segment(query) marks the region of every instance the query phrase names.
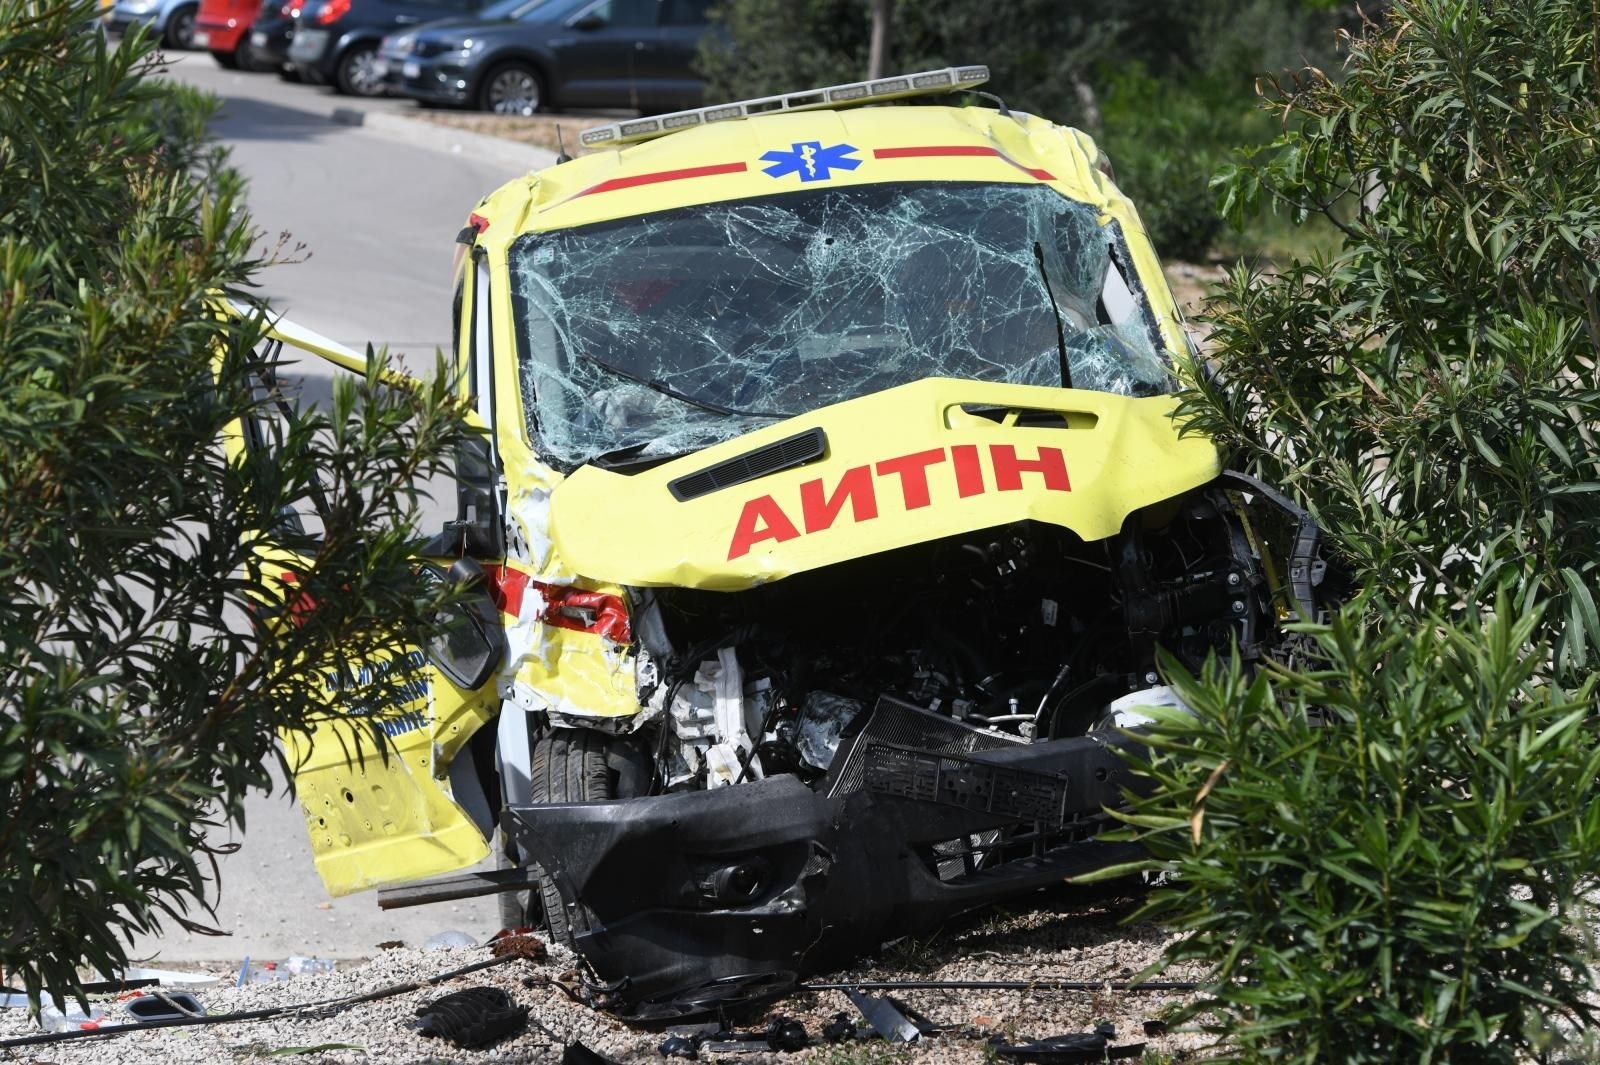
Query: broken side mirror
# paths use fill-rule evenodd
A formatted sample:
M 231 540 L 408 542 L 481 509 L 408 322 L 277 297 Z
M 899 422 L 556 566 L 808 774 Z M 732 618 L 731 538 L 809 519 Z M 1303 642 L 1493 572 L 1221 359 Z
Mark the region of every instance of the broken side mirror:
M 484 584 L 484 571 L 477 562 L 466 558 L 455 561 L 447 572 L 426 564 L 424 569 L 433 581 L 451 584 L 474 592 L 468 599 L 449 607 L 443 620 L 445 630 L 431 641 L 428 650 L 429 661 L 456 685 L 464 690 L 476 690 L 486 682 L 500 666 L 505 654 L 505 639 L 498 608 Z

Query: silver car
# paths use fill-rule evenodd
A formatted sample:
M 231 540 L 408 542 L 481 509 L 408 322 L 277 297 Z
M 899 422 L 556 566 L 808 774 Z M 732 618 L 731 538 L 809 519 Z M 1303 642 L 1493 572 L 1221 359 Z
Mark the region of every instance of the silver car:
M 117 0 L 106 23 L 111 31 L 122 35 L 133 24 L 142 24 L 148 27 L 150 33 L 168 49 L 185 50 L 194 48 L 195 24 L 198 5 L 197 0 Z

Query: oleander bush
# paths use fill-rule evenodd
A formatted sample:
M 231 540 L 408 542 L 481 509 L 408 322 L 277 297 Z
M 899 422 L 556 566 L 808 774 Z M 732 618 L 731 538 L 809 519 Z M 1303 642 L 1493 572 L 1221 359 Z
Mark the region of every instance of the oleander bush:
M 466 430 L 444 375 L 408 390 L 382 387 L 380 357 L 364 380 L 339 384 L 326 410 L 285 409 L 272 452 L 229 461 L 221 437 L 273 400 L 253 390 L 249 375 L 273 368 L 260 340 L 263 310 L 250 287 L 262 264 L 238 179 L 204 131 L 215 102 L 157 78 L 152 43 L 136 33 L 112 49 L 95 26 L 95 0 L 0 0 L 0 915 L 0 973 L 33 996 L 78 994 L 84 971 L 120 971 L 133 937 L 173 923 L 204 931 L 215 884 L 206 827 L 229 820 L 240 826 L 246 790 L 268 787 L 279 731 L 306 732 L 328 711 L 316 671 L 377 654 L 392 637 L 426 638 L 451 590 L 429 588 L 412 568 L 414 481 L 433 472 Z M 320 541 L 283 519 L 319 492 L 331 504 Z M 295 593 L 264 554 L 297 552 Z M 408 682 L 399 668 L 375 681 L 376 689 Z M 243 318 L 218 313 L 218 298 L 241 304 Z
M 1595 806 L 1600 492 L 1600 45 L 1591 4 L 1565 0 L 1507 3 L 1403 0 L 1350 44 L 1340 79 L 1314 71 L 1276 85 L 1265 104 L 1285 122 L 1279 139 L 1244 156 L 1218 183 L 1228 210 L 1248 212 L 1270 202 L 1297 220 L 1321 218 L 1345 237 L 1338 252 L 1264 274 L 1237 269 L 1207 312 L 1215 350 L 1181 401 L 1190 430 L 1211 433 L 1239 465 L 1289 490 L 1314 513 L 1362 595 L 1315 626 L 1295 662 L 1250 674 L 1237 663 L 1216 663 L 1198 679 L 1173 676 L 1194 713 L 1164 720 L 1150 737 L 1152 794 L 1135 802 L 1131 827 L 1171 882 L 1151 895 L 1150 909 L 1184 932 L 1167 957 L 1214 967 L 1195 1017 L 1206 1018 L 1234 1060 L 1257 1062 L 1505 1062 L 1564 1059 L 1593 1019 L 1591 919 L 1598 862 Z

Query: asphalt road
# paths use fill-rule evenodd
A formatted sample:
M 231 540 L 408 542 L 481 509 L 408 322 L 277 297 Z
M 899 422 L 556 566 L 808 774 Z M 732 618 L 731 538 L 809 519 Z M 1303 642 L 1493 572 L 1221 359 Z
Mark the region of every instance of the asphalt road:
M 204 52 L 175 55 L 168 76 L 210 91 L 224 102 L 214 130 L 231 149 L 233 162 L 249 179 L 249 207 L 270 251 L 281 233 L 304 249 L 261 274 L 262 288 L 275 307 L 293 320 L 356 349 L 386 344 L 414 367 L 431 368 L 434 348 L 449 349 L 450 271 L 456 235 L 479 198 L 518 173 L 504 164 L 406 142 L 404 134 L 380 133 L 331 119 L 335 108 L 404 112 L 415 105 L 397 100 L 351 102 L 323 90 L 284 82 L 273 75 L 223 71 Z M 179 929 L 135 943 L 133 957 L 159 956 L 158 965 L 181 966 L 184 962 L 283 958 L 294 953 L 339 958 L 371 956 L 377 943 L 398 939 L 414 946 L 440 930 L 457 929 L 481 940 L 498 928 L 494 897 L 383 913 L 371 892 L 330 900 L 314 871 L 305 825 L 294 800 L 280 787 L 276 794 L 246 800 L 246 832 L 218 837 L 242 843 L 238 851 L 221 859 L 216 922 L 230 937 L 195 936 Z M 305 395 L 327 395 L 327 374 L 315 365 L 305 367 Z M 548 163 L 547 154 L 530 149 L 530 166 Z
M 262 250 L 272 251 L 280 234 L 287 235 L 289 261 L 269 268 L 261 279 L 273 305 L 304 325 L 359 350 L 369 341 L 429 362 L 435 347 L 449 348 L 450 276 L 455 237 L 478 199 L 517 174 L 504 165 L 422 147 L 331 120 L 334 109 L 406 113 L 417 106 L 407 100 L 354 101 L 321 88 L 287 83 L 273 74 L 244 74 L 220 69 L 206 53 L 178 53 L 169 75 L 214 93 L 224 102 L 214 129 L 231 150 L 233 162 L 250 180 L 250 209 L 264 236 Z M 542 153 L 529 149 L 529 165 L 543 165 Z M 303 242 L 305 249 L 296 256 L 291 249 Z

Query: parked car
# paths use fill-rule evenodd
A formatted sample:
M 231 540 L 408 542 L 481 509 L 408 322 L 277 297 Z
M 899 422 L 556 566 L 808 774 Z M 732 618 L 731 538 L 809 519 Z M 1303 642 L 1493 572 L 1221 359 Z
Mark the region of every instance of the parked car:
M 289 59 L 308 81 L 331 85 L 342 93 L 363 96 L 381 95 L 386 91 L 384 78 L 377 60 L 378 46 L 386 34 L 401 28 L 476 12 L 482 0 L 308 0 L 289 48 Z
M 504 0 L 475 18 L 441 22 L 386 39 L 380 55 L 389 89 L 426 103 L 465 106 L 503 114 L 530 115 L 547 107 L 635 108 L 647 113 L 692 108 L 701 102 L 703 85 L 690 68 L 700 39 L 709 30 L 706 12 L 714 0 Z
M 251 71 L 264 71 L 272 68 L 255 55 L 250 39 L 251 29 L 260 11 L 261 0 L 200 0 L 196 21 L 195 45 L 208 50 L 216 62 L 224 68 Z
M 532 888 L 532 905 L 507 923 L 539 919 L 584 956 L 598 1002 L 639 1023 L 671 1023 L 770 996 L 897 936 L 924 936 L 954 915 L 1141 857 L 1139 845 L 1097 838 L 1136 779 L 1119 752 L 1153 716 L 1186 712 L 1158 669 L 1163 655 L 1193 671 L 1215 654 L 1256 662 L 1295 654 L 1286 621 L 1320 616 L 1325 570 L 1314 520 L 1277 491 L 1225 466 L 1216 445 L 1175 421 L 1176 360 L 1189 349 L 1179 314 L 1141 220 L 1090 136 L 1032 115 L 982 106 L 884 104 L 980 85 L 987 69 L 962 66 L 597 127 L 582 134 L 593 152 L 511 181 L 476 204 L 457 240 L 455 382 L 486 431 L 457 457 L 458 517 L 419 550 L 426 572 L 475 595 L 433 646 L 330 660 L 322 671 L 329 719 L 289 753 L 318 871 L 334 895 L 463 868 L 487 856 L 498 827 L 510 836 L 506 869 L 393 890 L 388 905 Z M 280 608 L 296 624 L 336 589 L 313 588 L 305 529 L 285 523 L 285 539 L 261 555 L 293 592 Z M 277 324 L 270 335 L 362 372 L 361 355 Z M 373 736 L 375 713 L 394 751 L 352 764 L 353 729 Z M 286 436 L 246 425 L 228 447 L 269 450 Z
M 108 29 L 120 35 L 133 25 L 141 24 L 168 49 L 185 50 L 195 46 L 198 0 L 116 0 L 107 19 Z
M 305 0 L 264 0 L 250 33 L 250 42 L 254 55 L 264 65 L 272 67 L 285 76 L 298 77 L 287 54 L 304 7 Z

